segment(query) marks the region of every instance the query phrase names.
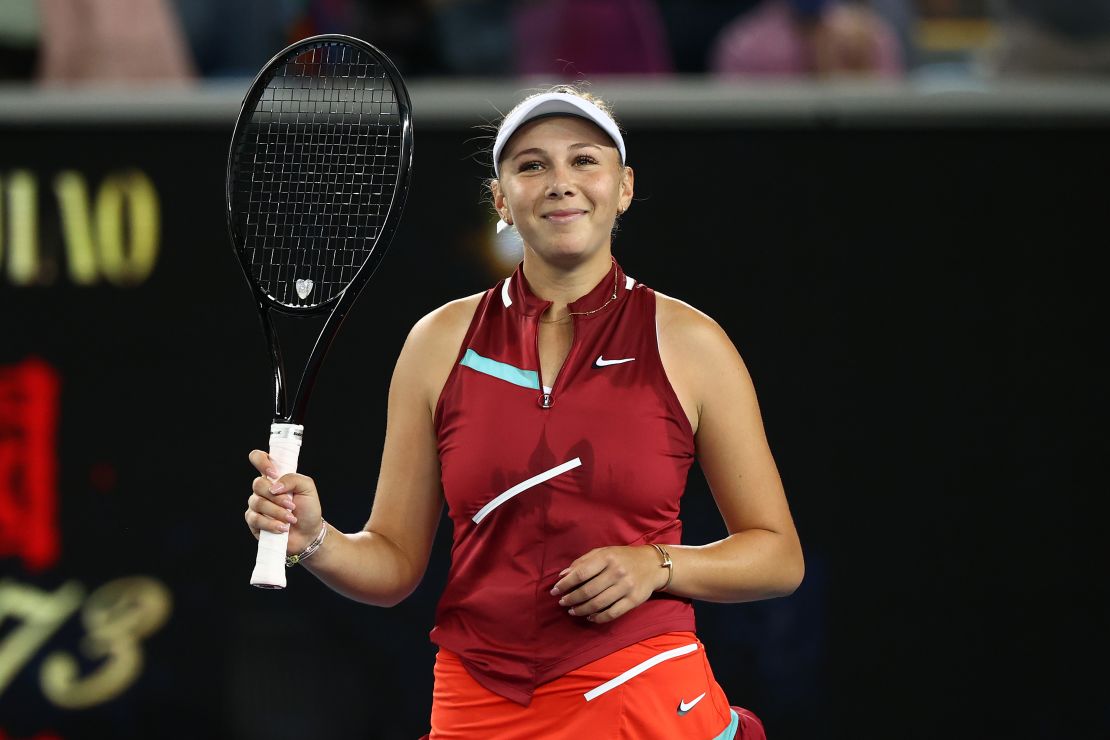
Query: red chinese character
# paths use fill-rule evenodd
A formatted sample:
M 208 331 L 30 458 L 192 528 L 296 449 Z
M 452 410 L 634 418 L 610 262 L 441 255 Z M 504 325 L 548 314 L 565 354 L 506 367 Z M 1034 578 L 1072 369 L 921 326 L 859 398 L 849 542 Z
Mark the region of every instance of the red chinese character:
M 59 538 L 57 524 L 57 509 L 55 432 L 57 423 L 59 382 L 56 372 L 41 360 L 29 359 L 15 366 L 0 366 L 0 557 L 19 556 L 28 570 L 37 571 L 53 566 L 59 557 Z

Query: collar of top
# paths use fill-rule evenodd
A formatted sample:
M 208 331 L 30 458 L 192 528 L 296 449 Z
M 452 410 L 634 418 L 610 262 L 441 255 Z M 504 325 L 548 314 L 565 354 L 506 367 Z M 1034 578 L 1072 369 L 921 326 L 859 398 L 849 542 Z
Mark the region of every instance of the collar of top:
M 520 126 L 538 117 L 550 115 L 572 115 L 590 120 L 598 126 L 612 139 L 619 151 L 622 166 L 626 161 L 626 151 L 624 141 L 619 129 L 614 120 L 605 112 L 589 101 L 578 96 L 565 93 L 545 93 L 528 98 L 512 111 L 499 128 L 493 150 L 493 164 L 496 177 L 500 177 L 499 164 L 503 150 L 508 141 Z
M 619 302 L 631 287 L 631 282 L 614 258 L 611 268 L 606 275 L 585 295 L 568 304 L 568 311 L 581 314 L 573 317 L 587 319 L 606 315 L 609 309 Z M 531 317 L 540 316 L 553 302 L 540 298 L 533 293 L 524 275 L 522 261 L 517 267 L 512 276 L 506 278 L 501 287 L 501 300 L 505 307 Z M 581 312 L 594 311 L 605 304 L 612 296 L 615 282 L 618 297 L 603 310 L 585 316 Z

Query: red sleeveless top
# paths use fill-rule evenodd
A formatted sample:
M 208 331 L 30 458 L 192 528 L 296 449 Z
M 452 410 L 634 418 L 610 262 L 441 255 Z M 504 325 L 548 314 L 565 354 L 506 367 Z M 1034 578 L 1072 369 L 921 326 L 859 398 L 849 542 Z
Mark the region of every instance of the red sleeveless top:
M 469 673 L 487 689 L 527 706 L 536 686 L 643 639 L 666 632 L 695 630 L 690 600 L 659 593 L 613 622 L 598 625 L 568 614 L 549 592 L 563 569 L 589 550 L 603 546 L 681 543 L 679 504 L 694 456 L 693 432 L 659 359 L 654 291 L 626 276 L 615 261 L 610 272 L 590 293 L 569 305 L 569 311 L 591 311 L 617 296 L 595 314 L 573 316 L 575 339 L 549 393 L 539 386 L 538 318 L 550 304 L 531 293 L 521 268 L 482 296 L 434 413 L 442 484 L 454 530 L 451 567 L 430 640 L 458 654 Z

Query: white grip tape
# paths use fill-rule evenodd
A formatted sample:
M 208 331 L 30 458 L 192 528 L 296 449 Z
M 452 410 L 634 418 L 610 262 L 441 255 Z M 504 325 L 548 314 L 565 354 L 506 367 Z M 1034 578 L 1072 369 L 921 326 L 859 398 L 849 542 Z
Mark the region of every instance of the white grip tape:
M 285 561 L 287 553 L 288 533 L 275 533 L 264 530 L 260 532 L 255 567 L 251 577 L 251 584 L 258 587 L 276 589 L 286 587 L 286 574 Z M 273 423 L 271 427 L 271 434 L 269 444 L 269 455 L 279 476 L 296 472 L 304 426 L 287 423 Z

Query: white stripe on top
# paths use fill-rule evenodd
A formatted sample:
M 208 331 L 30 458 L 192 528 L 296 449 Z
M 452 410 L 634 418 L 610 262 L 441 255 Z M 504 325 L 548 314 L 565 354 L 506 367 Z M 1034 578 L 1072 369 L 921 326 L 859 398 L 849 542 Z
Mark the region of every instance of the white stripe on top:
M 511 276 L 506 278 L 503 284 L 502 291 L 502 299 L 505 307 L 509 307 L 513 304 L 509 294 L 509 288 Z
M 616 677 L 604 683 L 584 694 L 585 701 L 590 701 L 611 690 L 664 661 L 694 652 L 698 649 L 698 643 L 693 643 L 673 649 L 658 654 L 629 669 Z
M 626 275 L 626 290 L 630 290 L 634 287 L 636 280 L 630 276 Z
M 578 457 L 552 468 L 515 485 L 499 495 L 482 507 L 472 519 L 476 525 L 496 508 L 523 491 L 547 481 L 567 471 L 579 467 L 582 463 Z

